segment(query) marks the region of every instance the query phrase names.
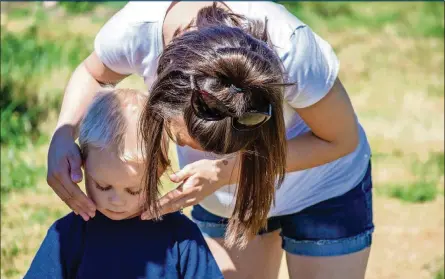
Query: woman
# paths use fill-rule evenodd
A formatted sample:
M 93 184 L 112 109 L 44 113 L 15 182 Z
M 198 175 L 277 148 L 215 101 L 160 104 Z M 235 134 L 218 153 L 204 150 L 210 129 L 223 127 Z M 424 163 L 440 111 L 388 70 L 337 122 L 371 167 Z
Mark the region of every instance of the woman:
M 147 155 L 147 188 L 154 187 L 159 182 L 157 169 L 169 164 L 161 149 L 164 130 L 178 143 L 178 157 L 182 170 L 171 177 L 172 181 L 183 184 L 155 204 L 156 195 L 149 197 L 147 204 L 151 206 L 141 217 L 147 219 L 194 204 L 192 217 L 200 227 L 218 263 L 226 278 L 273 278 L 277 276 L 282 254 L 280 243 L 285 250 L 290 278 L 364 278 L 373 228 L 371 195 L 370 152 L 365 133 L 358 122 L 346 92 L 338 78 L 338 61 L 330 46 L 279 4 L 264 2 L 249 3 L 237 2 L 220 2 L 215 6 L 208 2 L 161 2 L 157 3 L 130 3 L 119 12 L 102 28 L 95 40 L 95 50 L 75 71 L 67 87 L 57 128 L 50 147 L 48 163 L 48 182 L 59 196 L 75 211 L 87 219 L 94 216 L 94 206 L 74 183 L 81 181 L 80 160 L 75 142 L 76 128 L 95 91 L 103 84 L 115 84 L 130 74 L 141 74 L 150 90 L 149 101 L 141 123 L 141 130 Z

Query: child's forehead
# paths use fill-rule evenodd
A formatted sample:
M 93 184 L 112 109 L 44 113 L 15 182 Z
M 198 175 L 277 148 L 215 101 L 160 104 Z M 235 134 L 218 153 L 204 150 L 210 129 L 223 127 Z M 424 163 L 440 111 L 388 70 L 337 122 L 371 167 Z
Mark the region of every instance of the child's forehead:
M 85 163 L 85 170 L 90 176 L 99 181 L 105 182 L 110 185 L 118 184 L 129 187 L 140 186 L 144 172 L 144 166 L 142 163 L 129 161 L 123 161 L 112 148 L 101 149 L 92 147 L 89 151 L 89 153 Z

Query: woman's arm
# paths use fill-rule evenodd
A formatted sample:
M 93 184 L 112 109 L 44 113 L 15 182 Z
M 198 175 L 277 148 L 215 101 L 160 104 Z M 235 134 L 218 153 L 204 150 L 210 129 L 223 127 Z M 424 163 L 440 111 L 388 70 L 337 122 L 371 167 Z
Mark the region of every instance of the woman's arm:
M 287 171 L 291 172 L 310 168 L 322 165 L 342 157 L 354 151 L 357 146 L 359 141 L 358 126 L 357 120 L 350 99 L 338 77 L 327 95 L 318 102 L 313 105 L 306 108 L 296 109 L 297 112 L 309 127 L 312 131 L 296 137 L 288 141 L 287 154 Z
M 57 126 L 52 138 L 48 153 L 48 165 L 47 182 L 64 202 L 75 212 L 80 215 L 86 220 L 94 216 L 95 208 L 94 204 L 80 189 L 76 183 L 82 181 L 82 176 L 81 167 L 82 163 L 78 146 L 75 142 L 78 132 L 78 127 L 83 116 L 87 108 L 91 102 L 96 92 L 100 89 L 103 84 L 115 84 L 126 77 L 112 71 L 100 61 L 95 52 L 94 52 L 78 66 L 72 75 L 66 88 L 61 110 L 58 121 Z
M 97 53 L 93 52 L 76 68 L 71 77 L 66 88 L 56 130 L 63 126 L 69 126 L 72 130 L 72 137 L 76 140 L 78 126 L 87 108 L 91 102 L 96 92 L 101 89 L 103 85 L 113 85 L 113 86 L 126 77 L 126 76 L 116 73 L 111 70 L 99 60 Z

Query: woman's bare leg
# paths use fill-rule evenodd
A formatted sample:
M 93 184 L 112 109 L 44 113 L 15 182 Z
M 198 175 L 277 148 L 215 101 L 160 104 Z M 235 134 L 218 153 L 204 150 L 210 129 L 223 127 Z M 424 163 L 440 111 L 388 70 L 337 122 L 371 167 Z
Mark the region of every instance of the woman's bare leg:
M 279 270 L 283 252 L 281 245 L 281 238 L 279 235 L 279 229 L 277 231 L 257 236 L 251 241 L 247 245 L 246 249 L 240 250 L 234 247 L 229 249 L 224 246 L 222 238 L 206 238 L 207 243 L 220 268 L 223 273 L 225 279 L 273 279 L 278 278 Z
M 368 248 L 361 251 L 343 256 L 323 257 L 314 257 L 300 256 L 286 253 L 286 257 L 289 273 L 291 279 L 364 279 L 369 256 L 370 248 Z

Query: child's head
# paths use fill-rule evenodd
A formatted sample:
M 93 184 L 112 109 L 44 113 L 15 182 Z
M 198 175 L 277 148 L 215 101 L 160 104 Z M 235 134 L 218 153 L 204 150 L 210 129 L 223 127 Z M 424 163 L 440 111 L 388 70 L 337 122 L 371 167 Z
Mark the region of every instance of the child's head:
M 88 194 L 95 202 L 99 211 L 111 219 L 118 220 L 125 219 L 138 213 L 144 200 L 142 183 L 144 174 L 143 155 L 139 149 L 137 130 L 137 125 L 146 97 L 143 93 L 136 90 L 126 89 L 114 89 L 99 92 L 88 109 L 85 116 L 80 125 L 79 141 L 84 163 L 86 189 Z

